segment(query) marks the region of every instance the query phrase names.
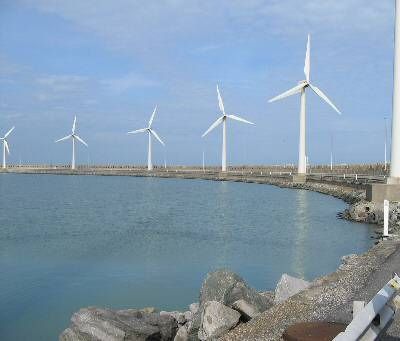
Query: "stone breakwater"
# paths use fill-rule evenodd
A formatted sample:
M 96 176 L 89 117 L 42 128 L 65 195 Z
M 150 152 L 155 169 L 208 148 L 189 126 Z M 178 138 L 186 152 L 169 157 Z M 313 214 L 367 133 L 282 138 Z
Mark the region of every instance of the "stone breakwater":
M 349 255 L 342 258 L 342 263 L 336 272 L 316 279 L 312 283 L 284 274 L 278 283 L 274 292 L 259 292 L 252 288 L 238 275 L 228 270 L 220 270 L 208 274 L 203 282 L 199 295 L 199 302 L 191 304 L 187 311 L 159 312 L 152 308 L 120 310 L 116 311 L 100 308 L 83 308 L 72 316 L 70 325 L 59 337 L 59 341 L 75 341 L 86 340 L 99 341 L 148 340 L 183 341 L 206 340 L 240 341 L 247 340 L 281 340 L 285 329 L 295 323 L 301 322 L 324 321 L 348 323 L 352 320 L 352 300 L 369 301 L 391 277 L 393 271 L 400 271 L 400 240 L 393 239 L 381 242 L 362 255 Z M 400 335 L 400 320 L 396 318 L 381 340 L 397 340 Z
M 72 316 L 70 326 L 60 336 L 60 341 L 94 340 L 172 340 L 176 341 L 195 340 L 280 340 L 285 329 L 296 322 L 321 321 L 350 322 L 351 317 L 352 300 L 362 300 L 369 301 L 373 296 L 391 277 L 393 271 L 400 272 L 400 240 L 392 239 L 379 243 L 363 255 L 352 255 L 343 257 L 343 263 L 335 273 L 316 279 L 311 283 L 285 275 L 280 280 L 274 292 L 258 292 L 250 287 L 237 275 L 227 270 L 218 271 L 207 276 L 200 291 L 199 302 L 190 305 L 189 310 L 182 312 L 158 312 L 153 308 L 117 310 L 89 307 L 80 310 Z M 355 221 L 377 224 L 383 224 L 383 205 L 366 202 L 364 188 L 345 183 L 333 183 L 310 181 L 303 184 L 294 184 L 289 177 L 257 176 L 253 174 L 233 174 L 190 172 L 106 172 L 72 172 L 68 171 L 54 172 L 46 170 L 39 173 L 64 174 L 147 176 L 171 178 L 198 179 L 221 181 L 233 181 L 266 184 L 287 188 L 310 190 L 340 198 L 350 205 L 340 216 Z M 400 203 L 391 203 L 390 212 L 390 228 L 393 233 L 400 229 Z M 396 320 L 387 332 L 387 341 L 400 337 L 400 322 Z
M 238 275 L 228 270 L 218 270 L 207 275 L 202 285 L 199 296 L 199 302 L 190 304 L 188 311 L 158 311 L 154 308 L 115 310 L 92 307 L 84 308 L 73 314 L 70 327 L 64 330 L 60 336 L 59 341 L 96 340 L 110 340 L 114 341 L 131 340 L 169 340 L 177 341 L 200 340 L 214 340 L 224 335 L 231 330 L 256 318 L 276 305 L 280 304 L 310 286 L 309 282 L 284 274 L 278 283 L 274 292 L 258 292 L 252 288 Z

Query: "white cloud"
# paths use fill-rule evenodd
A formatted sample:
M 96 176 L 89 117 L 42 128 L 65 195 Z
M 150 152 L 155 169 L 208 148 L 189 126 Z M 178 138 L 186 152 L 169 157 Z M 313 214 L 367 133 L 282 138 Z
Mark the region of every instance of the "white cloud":
M 345 29 L 368 31 L 392 28 L 387 18 L 393 16 L 393 1 L 337 0 L 241 0 L 207 1 L 193 0 L 189 1 L 181 0 L 143 1 L 121 0 L 114 2 L 106 0 L 88 0 L 84 1 L 76 0 L 63 1 L 43 0 L 20 0 L 42 11 L 54 13 L 66 19 L 74 22 L 84 29 L 92 31 L 107 39 L 108 43 L 119 48 L 127 48 L 146 49 L 145 46 L 132 46 L 132 44 L 143 42 L 148 46 L 165 46 L 171 38 L 178 39 L 203 36 L 203 38 L 209 38 L 210 33 L 218 38 L 220 29 L 226 33 L 232 29 L 233 24 L 242 24 L 242 31 L 233 33 L 232 38 L 238 38 L 242 33 L 250 32 L 257 34 L 256 29 L 269 28 L 278 33 L 295 34 L 305 28 L 323 31 L 333 34 L 341 34 Z
M 36 81 L 38 84 L 46 87 L 53 92 L 75 92 L 82 89 L 89 79 L 86 77 L 75 75 L 47 75 L 42 77 L 37 78 Z
M 148 87 L 152 87 L 160 85 L 158 82 L 148 79 L 134 73 L 129 73 L 119 78 L 105 79 L 101 80 L 100 83 L 102 85 L 108 90 L 117 93 L 121 93 L 129 89 L 134 88 L 141 87 L 139 88 Z

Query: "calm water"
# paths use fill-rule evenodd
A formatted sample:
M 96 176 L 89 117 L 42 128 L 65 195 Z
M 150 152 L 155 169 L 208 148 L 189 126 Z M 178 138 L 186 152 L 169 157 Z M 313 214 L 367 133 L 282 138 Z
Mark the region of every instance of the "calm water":
M 253 286 L 260 290 L 273 289 L 283 271 L 309 279 L 336 270 L 342 255 L 362 252 L 372 245 L 370 227 L 336 219 L 336 213 L 346 207 L 342 201 L 313 192 L 282 189 L 264 185 L 194 180 L 118 177 L 29 175 L 1 174 L 0 182 L 0 340 L 56 340 L 60 332 L 68 326 L 71 313 L 84 306 L 94 305 L 118 308 L 152 306 L 168 309 L 183 309 L 189 304 L 197 300 L 199 288 L 206 273 L 214 269 L 227 267 L 239 273 Z

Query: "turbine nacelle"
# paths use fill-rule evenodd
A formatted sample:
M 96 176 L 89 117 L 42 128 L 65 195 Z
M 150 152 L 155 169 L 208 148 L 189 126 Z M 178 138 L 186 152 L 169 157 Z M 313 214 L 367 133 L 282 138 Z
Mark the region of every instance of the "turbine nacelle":
M 75 115 L 71 131 L 71 134 L 59 139 L 55 141 L 55 143 L 59 143 L 58 142 L 70 139 L 72 139 L 72 156 L 71 169 L 75 169 L 75 140 L 79 141 L 81 143 L 87 147 L 88 147 L 88 144 L 75 133 L 76 131 L 76 117 Z
M 299 144 L 299 150 L 298 173 L 300 175 L 305 175 L 307 170 L 306 155 L 306 89 L 309 88 L 315 93 L 324 101 L 330 106 L 339 114 L 342 114 L 339 110 L 325 94 L 317 87 L 310 83 L 310 72 L 311 68 L 310 57 L 310 35 L 308 35 L 306 53 L 304 66 L 304 70 L 305 80 L 300 81 L 296 86 L 277 96 L 269 100 L 270 103 L 275 101 L 280 100 L 293 95 L 301 93 L 300 125 Z
M 328 97 L 317 87 L 311 84 L 310 79 L 310 71 L 311 67 L 310 60 L 310 34 L 308 37 L 306 55 L 305 61 L 304 72 L 306 79 L 298 82 L 298 85 L 275 97 L 269 100 L 270 103 L 279 100 L 299 93 L 303 91 L 308 88 L 311 88 L 315 94 L 316 94 L 339 114 L 341 114 L 340 110 L 336 107 Z
M 218 102 L 220 110 L 221 110 L 222 116 L 217 119 L 207 130 L 202 136 L 203 137 L 204 137 L 227 119 L 227 118 L 249 124 L 254 125 L 254 123 L 247 120 L 236 115 L 230 115 L 225 113 L 225 110 L 222 97 L 220 93 L 218 85 L 217 86 L 217 90 Z
M 70 139 L 70 138 L 75 140 L 75 139 L 77 140 L 87 147 L 88 147 L 88 144 L 81 138 L 75 133 L 76 129 L 76 117 L 75 115 L 71 132 L 71 134 L 59 139 L 55 141 L 55 143 L 59 143 L 58 142 Z
M 6 152 L 9 156 L 10 152 L 9 145 L 7 139 L 8 137 L 12 132 L 15 128 L 16 127 L 13 127 L 1 138 L 0 139 L 2 141 L 3 145 L 3 157 L 2 168 L 5 169 L 6 167 Z
M 165 144 L 160 137 L 152 127 L 152 126 L 157 109 L 156 105 L 148 123 L 148 126 L 145 128 L 139 129 L 132 131 L 131 131 L 126 134 L 135 134 L 147 132 L 148 134 L 149 139 L 148 146 L 148 170 L 152 170 L 153 169 L 152 160 L 151 136 L 154 136 L 161 145 L 165 146 Z
M 223 123 L 223 132 L 222 155 L 222 171 L 226 171 L 226 121 L 228 118 L 234 120 L 253 125 L 254 123 L 235 115 L 232 115 L 226 114 L 224 106 L 222 97 L 220 93 L 218 85 L 217 86 L 217 92 L 218 102 L 219 108 L 222 114 L 205 132 L 202 136 L 202 138 L 204 137 L 218 126 Z

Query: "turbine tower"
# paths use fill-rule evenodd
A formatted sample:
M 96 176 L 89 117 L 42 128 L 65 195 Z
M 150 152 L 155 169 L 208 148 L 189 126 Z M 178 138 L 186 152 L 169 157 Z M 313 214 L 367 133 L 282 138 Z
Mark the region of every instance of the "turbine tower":
M 389 184 L 400 184 L 400 60 L 399 62 L 400 56 L 400 0 L 395 0 L 395 26 L 394 49 L 394 74 L 393 78 L 394 82 L 393 87 L 393 98 L 392 131 L 391 135 L 392 141 L 391 141 L 390 176 L 387 182 Z
M 3 141 L 3 155 L 2 168 L 5 169 L 6 167 L 6 151 L 8 155 L 9 153 L 10 155 L 9 147 L 7 139 L 8 137 L 15 128 L 16 127 L 12 127 L 4 136 L 5 137 L 0 138 L 1 141 Z
M 227 169 L 227 163 L 226 136 L 226 123 L 228 118 L 249 124 L 255 124 L 235 115 L 227 115 L 225 112 L 223 101 L 220 93 L 218 85 L 217 86 L 217 91 L 219 108 L 222 114 L 222 116 L 217 119 L 202 136 L 203 137 L 204 137 L 210 132 L 222 123 L 223 127 L 222 153 L 222 170 L 224 173 Z
M 86 142 L 82 139 L 75 133 L 76 129 L 76 117 L 75 115 L 73 123 L 72 130 L 71 134 L 64 137 L 60 139 L 55 141 L 55 143 L 57 143 L 64 140 L 71 139 L 72 139 L 72 156 L 71 169 L 74 170 L 75 168 L 75 140 L 79 141 L 87 147 L 88 146 Z
M 152 127 L 152 124 L 157 110 L 157 106 L 156 106 L 150 118 L 147 128 L 144 128 L 133 131 L 128 132 L 128 134 L 134 134 L 147 132 L 148 134 L 148 167 L 147 167 L 149 171 L 153 169 L 152 158 L 152 135 L 164 146 L 166 145 L 165 144 L 158 135 Z
M 269 100 L 270 103 L 284 98 L 293 95 L 300 93 L 301 97 L 300 122 L 299 146 L 299 150 L 298 173 L 301 177 L 306 175 L 306 89 L 310 88 L 322 99 L 327 103 L 339 114 L 342 114 L 338 109 L 328 98 L 320 89 L 310 83 L 310 35 L 308 35 L 306 54 L 305 61 L 304 72 L 306 79 L 299 82 L 299 84 L 293 88 Z

